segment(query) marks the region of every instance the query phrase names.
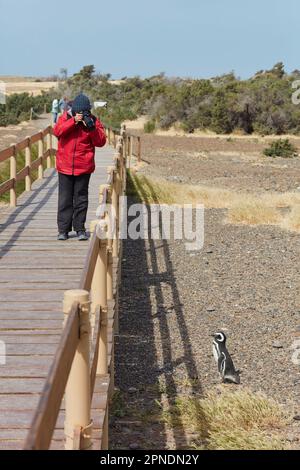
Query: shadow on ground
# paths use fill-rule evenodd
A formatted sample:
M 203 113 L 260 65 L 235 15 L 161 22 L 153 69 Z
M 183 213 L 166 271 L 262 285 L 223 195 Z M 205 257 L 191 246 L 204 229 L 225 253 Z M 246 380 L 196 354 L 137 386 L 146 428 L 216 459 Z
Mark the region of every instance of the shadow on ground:
M 116 340 L 115 356 L 117 389 L 112 410 L 110 438 L 111 448 L 120 449 L 132 448 L 153 449 L 188 448 L 190 444 L 179 416 L 173 417 L 168 411 L 178 394 L 178 382 L 175 378 L 174 370 L 180 368 L 184 370 L 185 380 L 189 381 L 190 393 L 202 396 L 202 390 L 190 340 L 176 283 L 176 278 L 169 251 L 168 240 L 152 240 L 123 240 L 122 283 L 120 293 L 120 334 Z M 168 425 L 161 419 L 167 411 L 168 414 Z M 174 322 L 178 333 L 174 339 L 173 332 Z M 174 340 L 181 343 L 174 345 Z M 137 201 L 129 200 L 129 204 Z M 198 408 L 195 412 L 202 413 Z M 143 199 L 147 202 L 146 194 Z M 155 194 L 151 195 L 155 201 Z

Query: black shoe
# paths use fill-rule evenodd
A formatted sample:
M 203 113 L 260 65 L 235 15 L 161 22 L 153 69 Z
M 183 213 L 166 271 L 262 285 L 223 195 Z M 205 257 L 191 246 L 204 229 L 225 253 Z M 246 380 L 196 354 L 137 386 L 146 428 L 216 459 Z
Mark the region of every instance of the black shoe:
M 58 234 L 57 240 L 61 241 L 65 241 L 68 240 L 69 236 L 68 237 L 68 233 L 62 232 Z
M 86 232 L 83 230 L 84 231 L 79 231 L 77 232 L 77 236 L 79 241 L 85 241 L 89 239 L 89 238 Z

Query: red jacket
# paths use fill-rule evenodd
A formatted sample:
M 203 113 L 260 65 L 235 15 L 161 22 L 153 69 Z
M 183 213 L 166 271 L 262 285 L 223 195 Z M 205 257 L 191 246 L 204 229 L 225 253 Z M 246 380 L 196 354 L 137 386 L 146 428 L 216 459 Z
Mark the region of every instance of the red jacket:
M 81 123 L 76 124 L 74 118 L 65 112 L 59 119 L 53 130 L 54 135 L 58 138 L 58 149 L 56 155 L 56 167 L 58 172 L 70 175 L 79 175 L 87 173 L 92 173 L 95 169 L 95 163 L 94 159 L 95 151 L 95 147 L 101 147 L 105 145 L 106 139 L 104 128 L 101 122 L 94 115 L 96 126 L 95 130 L 89 130 Z

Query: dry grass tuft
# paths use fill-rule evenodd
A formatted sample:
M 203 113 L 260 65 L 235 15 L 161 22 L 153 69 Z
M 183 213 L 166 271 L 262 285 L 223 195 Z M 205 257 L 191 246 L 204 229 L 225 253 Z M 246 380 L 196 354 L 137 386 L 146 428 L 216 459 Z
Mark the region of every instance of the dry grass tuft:
M 178 398 L 170 412 L 173 416 L 167 420 L 169 424 L 176 423 L 175 416 L 188 433 L 192 433 L 197 436 L 194 443 L 195 447 L 203 449 L 228 450 L 281 450 L 285 448 L 285 442 L 283 436 L 283 431 L 287 423 L 286 419 L 279 405 L 274 401 L 259 393 L 253 393 L 246 390 L 233 392 L 224 388 L 219 392 L 211 392 L 204 400 L 185 396 Z
M 282 228 L 292 231 L 295 231 L 300 232 L 300 204 L 296 204 L 298 205 L 293 206 L 286 216 L 283 219 L 281 223 Z
M 300 192 L 295 192 L 277 193 L 263 192 L 257 195 L 214 187 L 190 185 L 179 183 L 166 181 L 165 179 L 151 178 L 131 172 L 128 179 L 129 181 L 128 194 L 133 195 L 142 201 L 148 204 L 203 204 L 207 208 L 228 209 L 226 222 L 234 224 L 261 225 L 276 225 L 289 230 L 300 231 Z M 290 212 L 286 215 L 282 215 L 281 208 L 290 208 Z
M 239 224 L 246 224 L 250 225 L 267 224 L 273 224 L 271 225 L 278 224 L 281 218 L 281 214 L 276 208 L 269 205 L 263 200 L 259 200 L 253 197 L 249 197 L 249 199 L 245 199 L 241 198 L 241 200 L 228 209 L 227 217 L 226 221 L 230 223 Z

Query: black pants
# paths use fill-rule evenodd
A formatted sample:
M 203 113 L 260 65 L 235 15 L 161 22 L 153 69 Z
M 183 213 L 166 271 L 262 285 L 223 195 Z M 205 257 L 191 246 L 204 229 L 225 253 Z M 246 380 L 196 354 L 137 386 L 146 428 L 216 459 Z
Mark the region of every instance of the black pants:
M 57 221 L 59 233 L 72 231 L 72 224 L 75 231 L 85 230 L 85 224 L 88 206 L 88 189 L 90 177 L 90 174 L 84 174 L 77 176 L 58 173 L 59 182 L 58 201 L 58 208 Z

